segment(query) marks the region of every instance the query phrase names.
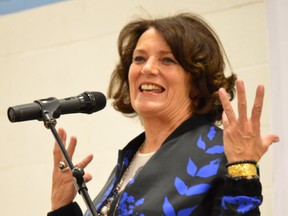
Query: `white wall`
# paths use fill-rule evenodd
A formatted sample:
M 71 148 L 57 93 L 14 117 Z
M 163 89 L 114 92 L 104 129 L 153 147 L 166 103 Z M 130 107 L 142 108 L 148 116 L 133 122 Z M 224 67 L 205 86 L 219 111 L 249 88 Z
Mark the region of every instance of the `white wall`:
M 273 116 L 271 120 L 272 129 L 278 133 L 280 137 L 280 142 L 274 145 L 273 150 L 273 201 L 273 215 L 286 215 L 288 211 L 288 191 L 287 187 L 288 169 L 288 157 L 287 159 L 288 151 L 287 145 L 288 139 L 287 128 L 286 124 L 288 119 L 287 109 L 288 111 L 288 103 L 287 99 L 288 91 L 287 85 L 288 81 L 288 73 L 287 75 L 288 68 L 287 64 L 288 40 L 287 42 L 288 34 L 288 16 L 287 12 L 288 8 L 288 0 L 266 0 L 267 9 L 269 36 L 270 65 L 271 81 L 271 105 Z
M 53 136 L 40 122 L 36 121 L 17 123 L 10 123 L 7 118 L 6 111 L 9 106 L 32 102 L 37 99 L 53 96 L 60 98 L 76 95 L 87 90 L 94 91 L 101 91 L 105 93 L 112 69 L 117 59 L 116 42 L 118 33 L 125 23 L 134 17 L 148 13 L 154 16 L 159 15 L 167 15 L 183 11 L 192 11 L 203 15 L 218 33 L 225 47 L 232 65 L 238 76 L 246 82 L 249 94 L 248 102 L 252 103 L 254 95 L 254 90 L 258 83 L 263 83 L 270 92 L 267 50 L 267 35 L 265 11 L 265 3 L 261 0 L 180 0 L 176 1 L 170 0 L 99 1 L 89 0 L 71 0 L 0 17 L 0 145 L 1 149 L 0 153 L 1 205 L 1 214 L 6 215 L 34 216 L 45 215 L 50 208 L 50 196 L 52 161 Z M 73 160 L 77 161 L 90 152 L 94 153 L 94 162 L 84 171 L 93 173 L 94 179 L 88 185 L 90 195 L 94 197 L 103 185 L 116 161 L 117 149 L 122 147 L 142 130 L 137 119 L 127 119 L 112 109 L 108 100 L 108 105 L 104 110 L 92 115 L 63 115 L 58 121 L 57 127 L 63 127 L 67 129 L 69 135 L 77 135 L 79 141 L 78 150 Z M 263 216 L 271 216 L 272 208 L 271 201 L 272 180 L 271 153 L 268 153 L 261 162 L 261 173 L 265 198 L 262 207 Z M 263 116 L 263 133 L 268 133 L 270 126 L 269 94 L 267 94 Z M 76 199 L 85 207 L 80 196 Z

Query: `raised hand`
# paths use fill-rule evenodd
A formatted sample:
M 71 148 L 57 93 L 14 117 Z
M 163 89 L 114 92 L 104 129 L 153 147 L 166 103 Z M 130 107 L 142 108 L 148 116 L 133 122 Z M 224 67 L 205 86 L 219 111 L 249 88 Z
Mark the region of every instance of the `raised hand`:
M 65 160 L 61 152 L 57 143 L 55 143 L 53 152 L 54 158 L 54 166 L 52 180 L 52 191 L 51 198 L 52 210 L 55 210 L 72 202 L 75 197 L 77 192 L 75 187 L 73 183 L 73 177 L 70 169 L 65 169 L 63 170 L 59 169 L 59 165 L 60 161 L 65 161 Z M 67 148 L 67 152 L 71 160 L 75 151 L 77 141 L 76 137 L 72 136 L 70 140 L 69 144 Z M 90 163 L 93 158 L 93 155 L 88 155 L 79 163 L 75 166 L 82 168 L 84 168 Z M 64 129 L 60 128 L 58 131 L 60 137 L 65 147 L 66 145 L 67 134 Z M 93 178 L 89 173 L 85 173 L 84 178 L 85 183 L 89 181 Z
M 238 119 L 229 100 L 229 98 L 224 88 L 219 89 L 219 94 L 224 111 L 223 113 L 222 120 L 224 132 L 224 147 L 226 156 L 229 163 L 237 161 L 249 160 L 253 160 L 258 162 L 267 150 L 272 143 L 279 141 L 279 137 L 274 134 L 270 134 L 266 136 L 262 137 L 260 129 L 260 119 L 262 111 L 264 95 L 264 86 L 260 84 L 257 88 L 255 99 L 251 114 L 251 118 L 247 116 L 247 105 L 245 89 L 243 81 L 237 79 L 236 83 L 236 87 L 238 96 Z

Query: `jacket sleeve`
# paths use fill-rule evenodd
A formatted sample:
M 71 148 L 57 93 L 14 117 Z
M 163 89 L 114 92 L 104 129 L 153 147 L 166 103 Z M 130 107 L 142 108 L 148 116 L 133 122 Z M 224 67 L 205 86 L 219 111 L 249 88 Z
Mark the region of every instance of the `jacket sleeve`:
M 83 214 L 79 206 L 76 202 L 72 202 L 74 203 L 71 203 L 67 205 L 55 210 L 48 213 L 47 216 L 82 216 Z
M 222 216 L 260 216 L 260 212 L 259 207 L 262 202 L 262 197 L 261 193 L 262 191 L 262 187 L 259 178 L 248 179 L 242 178 L 231 178 L 227 177 L 226 179 L 224 193 L 222 198 L 222 202 L 221 206 Z

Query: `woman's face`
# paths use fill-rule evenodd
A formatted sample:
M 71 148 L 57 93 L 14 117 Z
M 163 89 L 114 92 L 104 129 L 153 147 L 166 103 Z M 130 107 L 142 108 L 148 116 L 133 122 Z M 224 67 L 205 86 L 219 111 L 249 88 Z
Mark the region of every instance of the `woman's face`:
M 176 60 L 172 53 L 170 48 L 159 32 L 157 32 L 154 28 L 150 28 L 140 37 L 133 53 L 133 60 L 129 70 L 129 85 L 131 102 L 134 109 L 141 117 L 162 117 L 167 118 L 175 116 L 181 117 L 181 115 L 191 115 L 191 100 L 189 97 L 189 74 L 185 72 L 181 65 Z

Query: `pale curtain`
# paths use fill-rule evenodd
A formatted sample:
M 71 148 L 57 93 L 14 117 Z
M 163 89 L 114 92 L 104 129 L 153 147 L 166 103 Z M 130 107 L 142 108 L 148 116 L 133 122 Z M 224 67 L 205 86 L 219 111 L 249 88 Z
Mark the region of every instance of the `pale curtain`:
M 269 50 L 270 73 L 271 81 L 271 119 L 272 131 L 280 135 L 280 143 L 275 143 L 272 149 L 273 153 L 273 201 L 272 205 L 273 211 L 273 216 L 282 216 L 287 215 L 288 209 L 288 128 L 286 125 L 288 122 L 288 0 L 267 0 L 266 3 L 268 19 Z

